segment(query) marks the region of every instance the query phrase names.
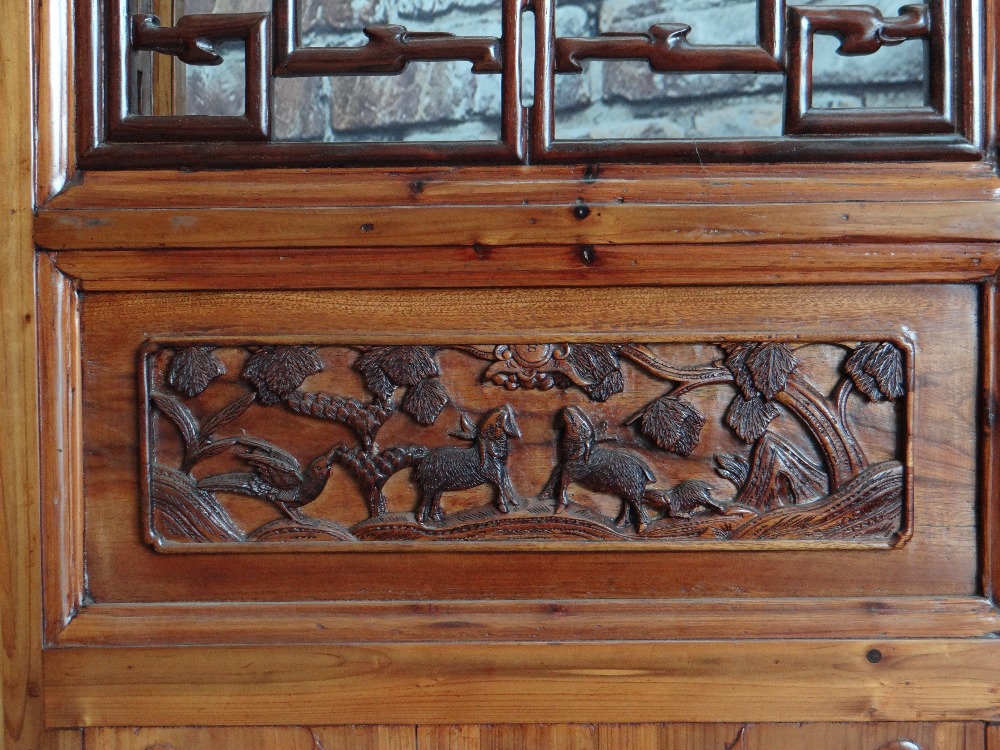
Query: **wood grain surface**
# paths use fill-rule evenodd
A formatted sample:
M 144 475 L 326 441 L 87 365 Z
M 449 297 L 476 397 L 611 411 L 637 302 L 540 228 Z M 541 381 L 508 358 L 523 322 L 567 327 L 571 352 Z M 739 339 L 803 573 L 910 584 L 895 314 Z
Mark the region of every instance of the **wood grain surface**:
M 47 528 L 43 568 L 47 572 L 48 582 L 43 591 L 46 634 L 59 632 L 81 608 L 85 595 L 85 573 L 83 555 L 82 429 L 78 385 L 81 378 L 81 360 L 78 297 L 72 280 L 56 270 L 46 256 L 38 256 L 36 280 L 39 312 L 39 389 L 43 396 L 39 399 L 41 494 L 46 500 L 41 506 L 43 528 Z
M 51 727 L 128 726 L 246 725 L 249 718 L 266 725 L 319 725 L 326 723 L 446 724 L 476 722 L 546 722 L 797 721 L 924 721 L 989 720 L 1000 712 L 995 676 L 1000 662 L 1000 645 L 994 640 L 932 640 L 834 640 L 711 642 L 496 644 L 391 644 L 359 646 L 79 649 L 53 649 L 45 652 L 46 720 Z
M 201 209 L 252 206 L 259 208 L 346 206 L 516 205 L 525 200 L 553 204 L 604 204 L 613 202 L 699 204 L 855 202 L 984 201 L 992 199 L 997 178 L 987 163 L 933 163 L 916 165 L 884 163 L 870 170 L 847 164 L 754 165 L 704 164 L 695 170 L 681 165 L 614 165 L 538 166 L 530 170 L 480 167 L 402 168 L 393 170 L 323 169 L 283 169 L 172 171 L 98 171 L 82 173 L 80 180 L 46 203 L 46 212 L 109 208 L 123 209 L 184 208 Z
M 826 341 L 785 340 L 660 343 L 643 340 L 507 342 L 454 345 L 445 338 L 407 345 L 266 344 L 197 338 L 150 341 L 139 369 L 145 483 L 143 513 L 146 539 L 162 552 L 277 551 L 375 543 L 408 549 L 418 544 L 494 546 L 499 552 L 521 542 L 574 545 L 643 544 L 650 549 L 683 549 L 692 541 L 707 549 L 803 548 L 815 542 L 847 548 L 901 546 L 910 538 L 911 488 L 902 463 L 908 452 L 913 353 L 908 339 L 848 342 L 840 334 Z
M 788 596 L 800 593 L 805 579 L 813 596 L 972 595 L 976 590 L 974 439 L 976 300 L 974 287 L 828 287 L 817 296 L 809 287 L 709 288 L 618 290 L 485 290 L 474 297 L 447 291 L 281 293 L 91 294 L 83 302 L 85 483 L 89 523 L 87 553 L 90 596 L 97 602 L 251 600 L 511 598 L 610 598 L 700 596 Z M 404 342 L 429 333 L 469 344 L 480 340 L 482 327 L 516 341 L 586 333 L 588 339 L 674 327 L 683 320 L 683 336 L 761 334 L 824 338 L 836 329 L 838 336 L 897 336 L 903 328 L 915 332 L 916 411 L 914 417 L 914 540 L 893 552 L 819 551 L 795 559 L 779 552 L 713 554 L 673 552 L 665 575 L 663 558 L 653 553 L 631 552 L 627 576 L 600 553 L 572 552 L 541 561 L 535 552 L 504 553 L 504 576 L 495 576 L 487 553 L 412 551 L 402 556 L 341 553 L 198 557 L 154 554 L 133 531 L 140 527 L 137 441 L 138 403 L 135 378 L 137 353 L 148 337 L 196 332 L 203 336 L 288 336 L 283 341 L 311 341 L 319 330 L 357 341 Z M 935 501 L 945 487 L 951 502 Z
M 473 212 L 462 206 L 438 206 L 347 208 L 273 208 L 264 213 L 249 208 L 185 209 L 87 209 L 40 212 L 35 225 L 36 243 L 49 250 L 116 248 L 120 249 L 241 247 L 256 248 L 351 246 L 373 248 L 389 246 L 425 247 L 452 244 L 494 246 L 713 243 L 840 242 L 879 242 L 888 237 L 900 242 L 995 242 L 1000 240 L 1000 220 L 989 201 L 968 201 L 945 205 L 929 201 L 902 204 L 866 203 L 755 204 L 753 211 L 730 205 L 697 206 L 608 203 L 588 205 L 585 219 L 576 201 L 560 205 L 476 206 Z M 266 216 L 266 232 L 257 222 Z
M 258 750 L 561 748 L 716 750 L 1000 750 L 998 670 L 995 407 L 999 219 L 994 152 L 999 0 L 956 19 L 966 29 L 983 24 L 985 67 L 962 67 L 964 102 L 982 95 L 982 118 L 960 123 L 988 158 L 951 164 L 605 165 L 318 170 L 76 171 L 75 158 L 103 136 L 87 90 L 101 59 L 74 45 L 70 2 L 0 3 L 1 163 L 11 168 L 0 188 L 0 415 L 0 623 L 4 750 Z M 897 550 L 626 555 L 517 553 L 364 555 L 159 556 L 141 542 L 136 354 L 150 336 L 368 336 L 405 342 L 444 332 L 473 342 L 486 330 L 518 341 L 584 332 L 596 341 L 654 331 L 691 335 L 869 336 L 915 334 L 914 538 Z M 84 83 L 75 107 L 73 66 Z M 33 260 L 32 244 L 55 251 Z
M 844 244 L 816 243 L 805 252 L 801 245 L 597 245 L 496 247 L 483 245 L 419 248 L 407 247 L 349 248 L 214 249 L 209 252 L 182 250 L 125 251 L 112 249 L 53 253 L 54 263 L 86 291 L 185 291 L 346 289 L 449 288 L 474 289 L 496 287 L 592 287 L 596 285 L 648 286 L 653 284 L 669 287 L 713 284 L 766 285 L 778 284 L 980 282 L 1000 265 L 1000 250 L 995 245 L 931 244 Z M 372 274 L 368 265 L 373 254 L 383 267 L 393 269 L 391 274 Z M 258 273 L 260 263 L 276 270 L 272 273 Z
M 0 412 L 6 422 L 0 444 L 0 670 L 3 677 L 0 704 L 4 719 L 1 746 L 8 750 L 25 750 L 38 747 L 42 734 L 41 712 L 42 694 L 40 612 L 41 566 L 39 543 L 38 460 L 35 304 L 32 245 L 34 112 L 32 62 L 33 12 L 27 3 L 6 2 L 0 5 L 0 27 L 5 29 L 0 58 L 0 99 L 5 113 L 0 118 L 0 164 L 4 165 L 4 178 L 0 184 L 0 312 Z
M 244 750 L 429 750 L 615 750 L 843 750 L 888 750 L 894 742 L 909 741 L 923 750 L 983 750 L 985 734 L 983 724 L 954 722 L 934 724 L 873 722 L 868 724 L 627 724 L 491 724 L 426 726 L 264 727 L 222 729 L 209 727 L 120 729 L 102 728 L 86 730 L 87 747 L 96 750 L 146 750 L 156 747 L 178 750 L 214 750 L 219 747 L 238 747 Z
M 64 630 L 49 632 L 54 642 L 65 646 L 167 646 L 177 643 L 210 645 L 278 643 L 288 644 L 433 642 L 445 640 L 487 642 L 623 641 L 653 641 L 675 639 L 725 640 L 738 639 L 865 638 L 876 632 L 882 637 L 919 639 L 988 637 L 1000 629 L 1000 619 L 989 600 L 979 598 L 885 597 L 874 599 L 824 598 L 773 599 L 567 600 L 545 602 L 495 601 L 370 602 L 195 604 L 88 604 Z

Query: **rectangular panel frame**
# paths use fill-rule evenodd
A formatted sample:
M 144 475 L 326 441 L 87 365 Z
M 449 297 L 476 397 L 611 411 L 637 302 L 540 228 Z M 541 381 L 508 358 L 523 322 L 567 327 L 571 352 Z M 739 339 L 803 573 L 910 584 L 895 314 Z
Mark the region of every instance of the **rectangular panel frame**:
M 951 11 L 943 12 L 931 38 L 931 106 L 904 110 L 860 109 L 824 112 L 809 109 L 799 88 L 811 79 L 811 55 L 786 51 L 788 71 L 786 85 L 786 138 L 641 140 L 577 140 L 557 138 L 554 88 L 559 62 L 552 23 L 556 0 L 538 0 L 536 18 L 536 55 L 535 78 L 536 102 L 531 113 L 532 134 L 531 155 L 536 163 L 566 163 L 611 160 L 695 161 L 699 163 L 782 160 L 833 161 L 937 159 L 941 161 L 975 159 L 980 137 L 978 84 L 967 85 L 979 76 L 975 57 L 979 49 L 979 7 L 977 1 L 960 4 L 954 26 Z M 799 9 L 778 2 L 774 12 L 786 12 L 789 18 L 780 25 L 789 27 L 785 34 L 792 42 L 800 38 Z M 768 52 L 769 37 L 760 32 L 760 46 L 745 49 Z M 772 17 L 762 11 L 759 22 L 763 33 Z M 807 33 L 800 44 L 809 47 L 811 40 Z M 738 62 L 737 46 L 728 55 Z M 864 118 L 871 118 L 871 128 L 861 124 Z M 962 85 L 957 74 L 971 79 Z M 949 0 L 935 0 L 943 8 Z
M 502 73 L 500 130 L 497 141 L 314 144 L 266 142 L 270 129 L 271 86 L 269 79 L 272 63 L 270 31 L 274 27 L 267 13 L 259 22 L 255 45 L 247 38 L 247 115 L 243 117 L 187 116 L 130 116 L 127 101 L 131 29 L 127 20 L 129 0 L 110 0 L 106 3 L 78 3 L 77 8 L 77 90 L 78 164 L 85 169 L 114 169 L 192 166 L 296 166 L 329 165 L 359 167 L 393 164 L 517 164 L 523 160 L 526 143 L 524 125 L 526 111 L 521 102 L 521 75 L 520 71 L 521 13 L 530 0 L 502 0 L 502 57 L 512 62 Z
M 115 636 L 116 628 L 105 630 L 105 626 L 97 626 L 97 630 L 85 623 L 92 621 L 88 613 L 93 613 L 93 623 L 105 622 L 109 625 L 119 619 L 115 612 L 125 613 L 130 611 L 128 605 L 95 604 L 88 601 L 87 593 L 83 588 L 84 580 L 82 551 L 82 518 L 73 519 L 74 513 L 47 515 L 47 538 L 51 540 L 63 539 L 53 548 L 47 544 L 47 559 L 50 572 L 62 571 L 57 578 L 46 586 L 46 630 L 49 641 L 55 643 L 59 642 L 76 643 L 83 637 L 82 643 L 117 642 L 124 636 L 127 642 L 134 643 L 133 637 L 143 641 L 142 628 L 132 631 L 127 628 Z M 937 623 L 931 632 L 971 632 L 981 633 L 989 629 L 1000 629 L 1000 619 L 996 619 L 990 599 L 982 599 L 982 594 L 968 599 L 927 600 L 923 605 L 916 605 L 918 611 L 922 609 L 926 613 L 917 619 L 929 618 Z M 43 399 L 46 410 L 52 415 L 63 413 L 76 416 L 69 419 L 59 418 L 65 427 L 61 432 L 65 441 L 60 448 L 58 444 L 54 450 L 70 450 L 79 450 L 80 411 L 79 388 L 61 378 L 54 378 L 44 387 L 51 397 Z M 181 628 L 177 635 L 181 638 L 207 638 L 209 643 L 222 636 L 220 632 L 211 636 L 212 629 L 206 630 L 197 624 L 200 605 L 183 606 L 169 605 L 164 610 L 161 606 L 147 604 L 138 612 L 127 615 L 133 623 L 146 620 L 150 623 L 161 622 L 163 617 L 170 619 L 178 617 L 177 623 Z M 61 486 L 59 492 L 78 499 L 66 507 L 82 507 L 82 480 L 79 469 L 70 463 L 63 465 L 60 472 L 55 472 L 48 477 L 50 492 Z M 64 341 L 72 346 L 77 314 L 74 301 L 72 305 L 51 311 L 40 310 L 43 319 L 54 314 L 59 320 L 52 320 L 52 326 L 64 334 L 54 337 L 53 342 Z M 914 615 L 905 597 L 895 599 L 901 608 L 883 611 L 885 622 L 881 627 L 888 632 L 908 632 L 903 620 L 913 621 Z M 276 632 L 286 631 L 287 625 L 277 625 L 282 621 L 289 623 L 295 622 L 300 615 L 292 615 L 291 621 L 273 605 L 267 605 L 258 613 L 261 637 L 265 637 L 272 627 L 280 628 Z M 833 624 L 837 618 L 843 618 L 843 614 L 857 606 L 864 606 L 861 600 L 844 600 L 840 603 L 832 602 L 827 616 L 818 617 L 812 621 L 817 624 L 821 620 L 834 628 L 834 632 L 846 632 L 843 625 Z M 352 610 L 358 613 L 369 608 L 370 604 L 355 605 L 344 603 L 333 606 L 317 603 L 309 606 L 317 612 L 313 615 L 304 614 L 307 618 L 317 616 L 324 611 L 330 616 L 338 617 Z M 60 288 L 74 289 L 79 282 L 55 269 L 52 273 L 53 292 L 41 298 L 43 302 L 65 294 Z M 432 613 L 433 608 L 417 619 L 425 622 L 419 628 L 431 628 L 427 633 L 433 632 L 433 623 L 438 617 Z M 475 610 L 482 608 L 482 604 L 454 602 L 450 606 L 458 607 L 457 612 L 471 606 Z M 614 631 L 619 638 L 629 631 L 627 623 Z M 667 616 L 667 622 L 679 623 L 674 617 L 692 617 L 692 610 L 686 615 Z M 984 578 L 984 594 L 992 590 L 990 582 L 991 576 Z M 614 605 L 609 601 L 608 617 L 621 607 L 621 603 Z M 589 612 L 596 605 L 595 615 L 603 604 L 581 604 Z M 809 632 L 811 627 L 828 627 L 822 624 L 806 625 L 804 631 L 794 630 L 788 632 Z M 346 631 L 339 627 L 335 629 L 341 639 L 352 629 L 349 625 Z M 504 618 L 503 612 L 508 605 L 494 611 L 501 622 Z M 984 367 L 990 362 L 990 353 L 983 351 Z M 783 606 L 776 602 L 772 602 L 764 608 L 770 612 L 774 606 Z M 750 605 L 733 601 L 730 606 L 739 608 Z M 669 612 L 674 605 L 664 602 L 665 613 Z M 706 602 L 704 606 L 710 610 L 717 605 Z M 253 609 L 253 605 L 242 605 L 248 608 L 247 614 Z M 133 619 L 139 612 L 143 613 L 138 621 Z M 495 621 L 498 631 L 505 630 Z M 528 617 L 537 617 L 544 609 Z M 359 630 L 355 638 L 364 638 Z M 988 551 L 984 546 L 983 555 L 989 555 Z M 992 512 L 984 505 L 984 513 Z M 72 362 L 72 355 L 67 353 L 67 358 Z M 721 634 L 725 633 L 724 629 L 716 631 Z M 993 287 L 987 286 L 985 294 Z M 77 300 L 75 293 L 70 299 Z M 902 617 L 904 611 L 911 613 Z M 134 631 L 134 635 L 123 635 Z M 265 624 L 270 620 L 274 625 Z M 698 612 L 698 604 L 693 611 Z M 182 626 L 187 621 L 190 626 Z M 298 630 L 296 625 L 291 632 Z M 190 636 L 182 635 L 186 631 Z M 990 302 L 985 309 L 990 309 Z M 53 450 L 46 445 L 46 450 Z M 516 619 L 523 619 L 523 614 Z
M 735 47 L 689 45 L 689 49 L 713 58 L 753 68 L 784 64 L 782 56 L 788 57 L 787 136 L 776 138 L 644 140 L 565 140 L 556 138 L 554 86 L 557 64 L 554 18 L 555 0 L 504 0 L 502 58 L 508 62 L 503 77 L 499 141 L 399 143 L 307 143 L 267 142 L 268 118 L 258 115 L 267 109 L 269 81 L 255 81 L 247 104 L 262 100 L 250 118 L 193 117 L 129 117 L 123 108 L 129 40 L 123 12 L 129 0 L 114 0 L 103 18 L 86 2 L 78 6 L 77 108 L 79 133 L 78 160 L 84 169 L 147 169 L 169 167 L 373 167 L 381 165 L 532 165 L 588 162 L 663 163 L 854 161 L 979 161 L 985 154 L 982 48 L 982 0 L 958 0 L 956 13 L 949 12 L 951 0 L 932 0 L 943 8 L 930 40 L 932 100 L 929 107 L 894 110 L 862 109 L 826 112 L 808 108 L 798 85 L 808 80 L 809 57 L 781 51 L 784 3 L 774 0 L 761 1 L 759 46 Z M 530 7 L 535 14 L 535 101 L 527 108 L 521 104 L 521 46 L 523 12 Z M 327 53 L 321 49 L 295 49 L 283 40 L 275 72 L 280 77 L 283 65 L 294 65 L 286 75 L 300 75 Z M 801 31 L 793 22 L 787 36 L 792 39 Z M 261 47 L 265 68 L 270 55 Z M 787 14 L 794 21 L 796 8 L 789 8 Z
M 903 413 L 898 435 L 903 475 L 901 522 L 899 530 L 886 539 L 759 539 L 740 541 L 721 540 L 703 541 L 695 539 L 673 540 L 586 541 L 586 551 L 603 550 L 608 552 L 705 550 L 710 551 L 783 550 L 826 550 L 895 549 L 905 545 L 914 533 L 913 434 L 916 366 L 913 341 L 905 329 L 897 334 L 858 340 L 862 343 L 889 342 L 901 352 L 904 371 Z M 147 543 L 161 553 L 272 553 L 333 551 L 329 541 L 266 542 L 205 544 L 198 542 L 169 541 L 156 531 L 151 499 L 153 456 L 155 452 L 154 419 L 152 409 L 140 407 L 142 424 L 140 430 L 141 482 L 144 532 Z M 150 404 L 152 396 L 149 356 L 165 348 L 191 346 L 215 346 L 228 347 L 280 345 L 286 343 L 281 337 L 258 337 L 250 339 L 238 336 L 166 337 L 157 336 L 146 341 L 140 350 L 137 378 L 139 404 Z M 551 540 L 520 541 L 513 538 L 500 541 L 436 541 L 426 547 L 426 551 L 538 551 L 545 550 L 584 551 L 579 541 Z M 371 541 L 336 541 L 336 551 L 376 552 L 417 551 L 415 542 Z M 689 331 L 668 334 L 653 331 L 641 334 L 651 343 L 695 344 L 710 336 Z M 359 344 L 380 345 L 368 335 L 359 337 L 349 335 L 325 345 L 340 347 Z M 296 345 L 325 346 L 318 339 L 294 340 Z M 406 343 L 443 344 L 447 342 L 412 340 Z M 772 337 L 760 337 L 761 342 L 779 340 Z M 588 342 L 591 338 L 585 335 L 579 341 Z M 590 343 L 603 343 L 599 338 Z

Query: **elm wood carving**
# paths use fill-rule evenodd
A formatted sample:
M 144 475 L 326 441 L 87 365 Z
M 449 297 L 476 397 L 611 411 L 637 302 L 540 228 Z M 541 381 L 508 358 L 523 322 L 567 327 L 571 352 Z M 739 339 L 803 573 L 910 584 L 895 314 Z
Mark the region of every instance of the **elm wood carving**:
M 901 542 L 908 523 L 901 456 L 905 432 L 901 411 L 908 390 L 904 346 L 897 342 L 789 344 L 763 341 L 692 344 L 580 343 L 493 345 L 271 345 L 154 343 L 143 353 L 141 378 L 146 392 L 146 537 L 156 545 L 318 541 L 414 541 L 581 540 L 674 542 L 683 540 Z M 821 365 L 804 366 L 801 355 L 811 349 L 822 353 Z M 823 382 L 837 381 L 827 392 L 807 372 L 820 366 Z M 880 460 L 870 461 L 858 429 L 872 445 Z

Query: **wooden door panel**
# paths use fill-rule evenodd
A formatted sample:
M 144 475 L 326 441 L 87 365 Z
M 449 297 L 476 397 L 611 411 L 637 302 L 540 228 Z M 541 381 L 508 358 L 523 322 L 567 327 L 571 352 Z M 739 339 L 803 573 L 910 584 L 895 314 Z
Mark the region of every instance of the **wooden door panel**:
M 389 726 L 194 728 L 144 728 L 140 729 L 94 728 L 85 731 L 87 750 L 215 750 L 223 748 L 250 750 L 983 750 L 985 742 L 984 724 L 972 722 L 918 723 L 875 722 L 864 724 L 710 724 L 514 724 Z
M 873 723 L 863 724 L 826 724 L 816 723 L 794 724 L 754 724 L 747 732 L 743 750 L 839 750 L 849 748 L 881 750 L 934 750 L 938 749 L 957 750 L 981 750 L 984 746 L 984 728 L 982 724 L 950 722 L 942 723 Z
M 970 595 L 976 590 L 974 438 L 978 305 L 974 286 L 932 286 L 549 290 L 249 293 L 91 293 L 82 298 L 84 487 L 88 592 L 96 603 L 420 599 L 763 596 Z M 849 431 L 875 461 L 897 460 L 905 475 L 889 533 L 870 538 L 846 524 L 802 526 L 784 538 L 739 534 L 754 509 L 743 500 L 739 519 L 696 501 L 687 511 L 669 505 L 685 481 L 714 482 L 703 499 L 735 491 L 713 468 L 732 451 L 759 458 L 763 432 L 743 436 L 759 446 L 750 454 L 730 416 L 740 396 L 722 343 L 769 340 L 789 358 L 794 345 L 819 342 L 799 351 L 801 376 L 829 415 L 851 360 L 838 345 L 885 340 L 898 357 L 900 398 L 896 407 L 855 392 Z M 423 452 L 488 450 L 475 432 L 509 408 L 523 426 L 523 437 L 510 437 L 509 477 L 528 510 L 503 515 L 495 481 L 485 477 L 444 495 L 444 510 L 467 525 L 418 520 L 420 481 L 397 476 L 384 486 L 390 515 L 413 541 L 341 540 L 326 529 L 366 529 L 372 506 L 340 467 L 307 510 L 313 531 L 288 529 L 276 500 L 235 485 L 262 481 L 261 461 L 275 483 L 275 460 L 303 472 L 316 453 L 355 439 L 336 408 L 372 409 L 353 346 L 404 343 L 426 361 L 422 380 L 381 363 L 396 377 L 383 418 L 381 462 L 397 443 Z M 163 524 L 179 518 L 151 520 L 143 474 L 157 467 L 187 482 L 178 412 L 205 423 L 234 404 L 242 409 L 214 469 L 196 478 L 224 491 L 228 519 L 215 530 L 244 535 L 284 522 L 284 532 L 265 537 L 176 534 L 190 543 L 163 544 Z M 548 478 L 565 469 L 566 413 L 574 409 L 618 443 L 594 443 L 594 454 L 649 469 L 647 495 L 659 493 L 660 508 L 650 505 L 650 529 L 694 528 L 676 539 L 640 534 L 637 514 L 618 527 L 614 516 L 635 510 L 615 484 L 588 495 L 585 476 L 572 483 L 573 506 L 555 514 L 552 497 L 536 500 Z M 620 378 L 619 388 L 597 394 L 582 365 L 558 364 L 550 352 L 542 365 L 511 364 L 496 354 L 498 344 L 567 341 L 615 352 L 603 376 Z M 730 379 L 702 401 L 646 374 L 619 349 L 643 341 L 658 342 L 643 351 Z M 304 369 L 290 386 L 318 392 L 252 393 L 256 359 L 296 355 Z M 704 424 L 686 447 L 676 434 L 655 433 L 644 425 L 652 410 L 668 403 Z M 434 380 L 449 399 L 439 425 L 427 426 L 407 410 L 411 394 Z M 783 430 L 820 464 L 829 465 L 792 415 L 757 397 L 762 408 L 774 409 L 773 434 Z M 193 390 L 179 378 L 170 358 L 201 350 L 214 371 Z M 490 543 L 426 541 L 449 531 L 484 524 L 499 530 Z M 494 378 L 550 377 L 551 367 L 564 387 L 544 389 L 531 379 L 503 387 Z M 569 522 L 586 523 L 606 536 L 581 540 L 559 530 Z M 488 361 L 460 352 L 426 353 L 443 344 L 476 348 Z M 536 524 L 523 539 L 505 534 L 502 523 Z M 627 549 L 630 557 L 626 575 L 607 553 Z M 500 577 L 489 554 L 504 554 Z

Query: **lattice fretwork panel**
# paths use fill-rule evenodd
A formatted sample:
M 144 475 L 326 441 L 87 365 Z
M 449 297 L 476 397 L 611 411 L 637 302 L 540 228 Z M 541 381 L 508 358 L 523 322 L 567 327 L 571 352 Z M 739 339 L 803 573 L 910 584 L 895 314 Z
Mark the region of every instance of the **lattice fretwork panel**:
M 494 0 L 172 0 L 120 0 L 102 20 L 107 69 L 95 73 L 106 107 L 96 115 L 95 139 L 87 156 L 95 167 L 130 161 L 135 165 L 206 164 L 308 164 L 329 165 L 610 161 L 709 161 L 978 158 L 975 7 L 955 0 L 937 0 L 903 7 L 817 3 L 787 5 L 784 0 L 720 3 L 710 0 Z

